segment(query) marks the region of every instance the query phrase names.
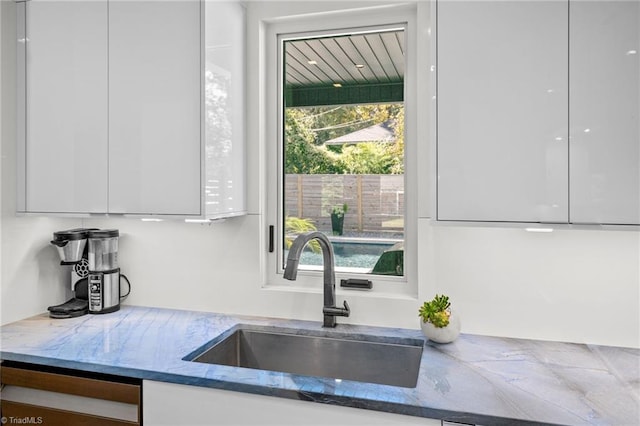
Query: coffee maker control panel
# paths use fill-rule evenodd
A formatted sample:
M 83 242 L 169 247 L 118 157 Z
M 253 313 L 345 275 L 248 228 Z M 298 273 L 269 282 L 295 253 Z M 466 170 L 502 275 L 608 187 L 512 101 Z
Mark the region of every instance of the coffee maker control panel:
M 89 274 L 89 311 L 93 312 L 97 312 L 102 310 L 102 282 L 103 284 L 102 274 Z

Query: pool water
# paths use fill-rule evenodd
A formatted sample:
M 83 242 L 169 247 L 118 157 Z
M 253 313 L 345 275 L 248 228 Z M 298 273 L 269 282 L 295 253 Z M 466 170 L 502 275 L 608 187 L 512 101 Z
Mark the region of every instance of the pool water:
M 335 268 L 343 267 L 372 269 L 383 252 L 393 246 L 393 242 L 350 242 L 334 241 L 332 243 L 334 251 Z M 323 260 L 322 253 L 314 253 L 307 247 L 303 252 L 300 261 L 300 265 L 310 265 L 319 266 L 323 265 Z

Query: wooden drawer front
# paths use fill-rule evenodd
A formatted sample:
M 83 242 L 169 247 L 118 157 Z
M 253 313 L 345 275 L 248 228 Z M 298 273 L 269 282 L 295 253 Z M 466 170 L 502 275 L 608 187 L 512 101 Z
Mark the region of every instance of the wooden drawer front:
M 0 370 L 0 382 L 5 385 L 11 385 L 68 394 L 138 405 L 140 405 L 141 393 L 140 386 L 136 385 L 86 378 L 8 367 L 2 367 Z
M 137 422 L 131 422 L 79 413 L 54 409 L 2 400 L 1 405 L 2 416 L 10 420 L 11 418 L 20 419 L 28 418 L 31 424 L 35 424 L 55 426 L 61 425 L 70 426 L 130 426 L 140 424 Z

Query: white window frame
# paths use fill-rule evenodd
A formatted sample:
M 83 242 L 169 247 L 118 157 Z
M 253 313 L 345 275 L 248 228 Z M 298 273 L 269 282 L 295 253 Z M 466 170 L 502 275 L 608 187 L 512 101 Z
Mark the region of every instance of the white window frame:
M 263 289 L 309 292 L 322 292 L 322 271 L 300 270 L 296 281 L 288 281 L 283 278 L 283 252 L 280 241 L 283 230 L 282 192 L 283 184 L 282 138 L 283 120 L 283 69 L 282 42 L 293 35 L 297 38 L 304 36 L 315 37 L 325 35 L 329 36 L 350 33 L 354 30 L 371 29 L 403 28 L 405 32 L 405 60 L 404 93 L 405 121 L 405 193 L 411 195 L 405 201 L 404 240 L 404 276 L 387 276 L 336 272 L 336 289 L 338 294 L 351 291 L 339 288 L 340 280 L 350 278 L 366 278 L 373 281 L 373 291 L 358 293 L 379 296 L 416 298 L 418 290 L 417 278 L 418 240 L 418 200 L 419 196 L 417 162 L 418 152 L 417 139 L 417 33 L 416 4 L 403 4 L 361 8 L 342 11 L 316 13 L 276 19 L 265 23 L 264 30 L 265 97 L 264 114 L 266 173 L 266 202 L 265 221 L 267 227 L 274 226 L 274 251 L 265 255 Z

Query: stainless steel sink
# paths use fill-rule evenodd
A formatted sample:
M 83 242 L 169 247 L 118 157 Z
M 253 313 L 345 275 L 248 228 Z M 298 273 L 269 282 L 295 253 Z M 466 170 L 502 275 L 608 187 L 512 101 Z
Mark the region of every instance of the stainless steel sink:
M 373 336 L 359 336 L 353 339 L 322 335 L 311 336 L 293 334 L 284 330 L 262 330 L 247 326 L 241 326 L 227 332 L 198 349 L 183 359 L 197 362 L 297 374 L 301 375 L 350 380 L 412 388 L 416 386 L 423 346 L 423 341 L 418 339 L 380 339 L 376 342 Z

